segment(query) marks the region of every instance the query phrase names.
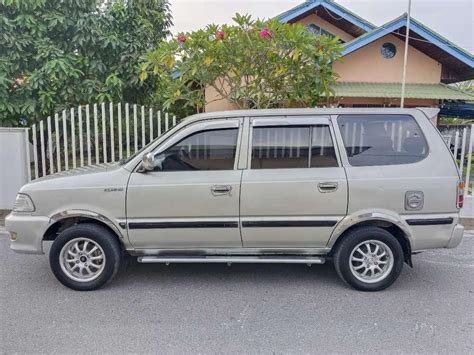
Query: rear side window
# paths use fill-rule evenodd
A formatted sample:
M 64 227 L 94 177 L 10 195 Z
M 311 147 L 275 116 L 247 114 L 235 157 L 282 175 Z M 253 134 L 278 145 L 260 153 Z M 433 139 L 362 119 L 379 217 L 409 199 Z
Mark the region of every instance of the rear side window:
M 280 127 L 254 127 L 252 137 L 252 152 L 251 169 L 279 169 L 321 167 L 336 167 L 338 165 L 330 132 L 328 126 L 284 126 Z
M 353 166 L 364 166 L 393 165 L 414 163 L 420 161 L 426 157 L 428 153 L 428 146 L 420 128 L 412 116 L 404 115 L 342 115 L 338 117 L 338 123 L 343 139 L 349 162 Z

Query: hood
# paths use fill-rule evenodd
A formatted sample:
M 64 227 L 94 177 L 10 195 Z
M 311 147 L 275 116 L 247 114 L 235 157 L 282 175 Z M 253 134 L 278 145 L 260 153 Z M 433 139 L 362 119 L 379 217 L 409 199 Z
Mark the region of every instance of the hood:
M 31 181 L 33 183 L 45 181 L 60 178 L 76 176 L 83 175 L 87 175 L 104 172 L 111 171 L 120 168 L 120 164 L 117 162 L 113 163 L 105 163 L 94 165 L 86 166 L 56 173 L 39 178 Z
M 73 169 L 57 173 L 34 180 L 22 187 L 20 192 L 28 193 L 33 191 L 50 190 L 60 190 L 101 187 L 105 188 L 114 187 L 124 187 L 130 173 L 118 163 L 105 163 L 101 164 Z

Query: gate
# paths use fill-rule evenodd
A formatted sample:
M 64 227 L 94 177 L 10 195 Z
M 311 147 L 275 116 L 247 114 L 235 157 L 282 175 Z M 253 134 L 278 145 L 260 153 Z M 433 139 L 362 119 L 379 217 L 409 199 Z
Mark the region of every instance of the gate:
M 169 129 L 176 125 L 176 116 L 155 109 L 142 106 L 110 102 L 90 105 L 89 104 L 66 110 L 49 117 L 32 126 L 30 130 L 26 129 L 27 141 L 32 141 L 32 165 L 27 164 L 30 171 L 28 176 L 34 179 L 62 171 L 94 164 L 111 163 L 130 156 Z

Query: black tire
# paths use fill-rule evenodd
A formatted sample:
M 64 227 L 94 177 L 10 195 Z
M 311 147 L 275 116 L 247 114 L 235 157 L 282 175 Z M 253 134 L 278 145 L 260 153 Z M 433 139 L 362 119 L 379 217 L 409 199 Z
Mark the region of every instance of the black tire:
M 115 235 L 105 227 L 96 224 L 88 223 L 83 223 L 72 226 L 63 231 L 54 241 L 49 254 L 50 265 L 53 273 L 58 280 L 64 285 L 72 289 L 80 291 L 87 291 L 99 289 L 112 279 L 117 273 L 121 266 L 123 258 L 121 247 Z M 77 238 L 85 238 L 97 244 L 102 250 L 106 257 L 101 261 L 102 270 L 95 279 L 88 281 L 79 281 L 75 280 L 64 271 L 61 265 L 61 252 L 66 245 Z
M 399 276 L 402 270 L 404 261 L 404 255 L 402 247 L 397 239 L 390 233 L 382 228 L 374 227 L 361 227 L 350 231 L 343 236 L 343 239 L 336 249 L 333 260 L 335 268 L 339 276 L 348 284 L 357 290 L 366 291 L 380 291 L 390 286 Z M 381 242 L 390 249 L 393 256 L 393 263 L 390 272 L 388 267 L 383 279 L 376 282 L 365 281 L 361 280 L 364 276 L 359 275 L 359 278 L 353 274 L 359 271 L 352 271 L 350 262 L 352 251 L 358 246 L 365 241 L 373 240 Z M 363 262 L 357 263 L 356 267 L 362 266 Z M 357 253 L 353 256 L 363 256 Z M 387 267 L 382 264 L 382 268 Z M 365 270 L 364 266 L 361 270 Z

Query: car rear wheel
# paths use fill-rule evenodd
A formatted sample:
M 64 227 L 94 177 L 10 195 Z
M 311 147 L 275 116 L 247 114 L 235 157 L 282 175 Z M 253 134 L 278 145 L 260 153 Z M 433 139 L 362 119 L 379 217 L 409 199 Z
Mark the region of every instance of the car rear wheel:
M 350 285 L 356 289 L 364 291 L 377 291 L 385 289 L 393 283 L 399 276 L 403 267 L 404 256 L 402 247 L 396 238 L 390 233 L 382 228 L 374 227 L 362 227 L 353 230 L 346 234 L 343 240 L 338 246 L 334 256 L 334 263 L 336 270 L 341 278 Z
M 72 226 L 62 232 L 55 240 L 51 248 L 49 258 L 52 271 L 58 280 L 64 285 L 72 289 L 84 291 L 97 289 L 103 286 L 115 276 L 120 267 L 123 258 L 120 246 L 115 236 L 106 228 L 95 224 L 84 223 Z

